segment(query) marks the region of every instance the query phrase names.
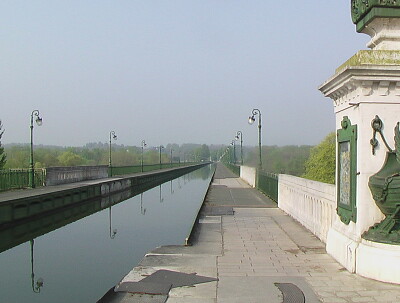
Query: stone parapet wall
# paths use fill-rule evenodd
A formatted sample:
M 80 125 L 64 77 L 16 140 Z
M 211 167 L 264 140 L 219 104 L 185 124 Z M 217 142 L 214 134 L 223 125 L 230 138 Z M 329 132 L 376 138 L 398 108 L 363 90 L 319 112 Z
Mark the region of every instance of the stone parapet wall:
M 314 181 L 288 175 L 279 174 L 278 195 L 279 199 L 278 204 L 280 208 L 299 222 L 325 243 L 327 242 L 327 235 L 336 215 L 336 201 L 335 186 L 333 185 Z
M 104 165 L 100 166 L 87 166 L 65 167 L 52 167 L 46 168 L 46 180 L 45 182 L 46 186 L 64 184 L 82 181 L 89 180 L 99 179 L 108 177 L 108 166 Z

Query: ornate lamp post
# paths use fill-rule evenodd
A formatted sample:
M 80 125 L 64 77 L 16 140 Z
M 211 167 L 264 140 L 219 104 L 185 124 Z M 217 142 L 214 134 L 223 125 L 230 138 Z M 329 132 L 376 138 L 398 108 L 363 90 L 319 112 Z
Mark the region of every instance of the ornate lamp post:
M 235 139 L 238 140 L 239 138 L 240 135 L 240 141 L 241 157 L 241 165 L 243 165 L 243 135 L 241 131 L 237 131 L 237 133 Z
M 141 193 L 140 196 L 140 211 L 142 215 L 145 215 L 146 211 L 146 208 L 143 207 L 143 193 Z
M 116 133 L 115 135 L 115 131 L 110 131 L 109 138 L 109 162 L 110 174 L 112 177 L 112 139 L 116 140 L 117 138 Z
M 261 144 L 261 113 L 259 109 L 253 109 L 252 112 L 252 116 L 250 116 L 248 122 L 249 124 L 253 124 L 255 121 L 255 115 L 258 115 L 258 136 L 259 154 L 259 169 L 262 169 L 262 163 Z
M 40 291 L 44 284 L 44 282 L 43 278 L 38 278 L 35 284 L 34 264 L 34 239 L 32 239 L 31 241 L 30 239 L 31 253 L 31 277 L 32 291 L 36 293 L 40 293 Z M 36 283 L 36 287 L 35 285 Z
M 145 142 L 145 140 L 142 140 L 141 145 L 141 172 L 145 171 L 144 170 L 144 160 L 143 155 L 144 151 L 144 147 L 148 146 L 147 145 Z
M 33 125 L 35 115 L 35 121 L 38 126 L 41 126 L 43 121 L 41 117 L 40 116 L 39 110 L 35 110 L 31 112 L 30 129 L 30 157 L 29 176 L 29 184 L 31 188 L 35 188 L 35 178 L 34 165 L 33 146 L 33 133 L 34 123 Z
M 109 235 L 111 239 L 114 239 L 117 233 L 117 229 L 112 229 L 112 217 L 111 210 L 111 206 L 110 204 L 109 211 Z
M 235 140 L 232 140 L 231 144 L 233 147 L 233 163 L 235 166 L 236 162 L 236 157 L 235 144 Z
M 159 147 L 159 160 L 160 170 L 162 167 L 162 163 L 161 152 L 164 147 L 165 146 L 161 145 Z
M 160 184 L 159 187 L 159 201 L 161 204 L 164 200 L 164 198 L 162 196 L 162 184 Z
M 172 156 L 173 150 L 171 147 L 170 152 L 170 165 L 172 169 L 172 164 L 173 160 L 172 162 Z
M 225 151 L 222 157 L 224 157 L 226 155 L 230 156 L 229 157 L 229 162 L 231 160 L 230 157 L 231 159 L 230 154 L 230 147 L 228 146 Z M 226 159 L 225 162 L 227 162 Z

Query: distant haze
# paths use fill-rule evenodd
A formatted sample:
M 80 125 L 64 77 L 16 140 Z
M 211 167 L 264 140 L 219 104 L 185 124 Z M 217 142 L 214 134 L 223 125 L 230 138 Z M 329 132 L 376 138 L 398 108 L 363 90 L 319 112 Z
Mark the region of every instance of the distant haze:
M 118 144 L 139 146 L 143 138 L 150 145 L 177 143 L 229 144 L 238 130 L 242 131 L 245 145 L 257 145 L 257 125 L 247 125 L 247 120 L 253 108 L 261 109 L 263 121 L 263 145 L 316 144 L 335 128 L 332 102 L 318 91 L 317 87 L 333 74 L 335 69 L 360 49 L 365 49 L 368 36 L 356 33 L 350 17 L 350 0 L 324 1 L 318 0 L 296 1 L 234 0 L 178 0 L 61 1 L 39 0 L 35 1 L 3 0 L 0 4 L 0 82 L 1 118 L 5 131 L 1 143 L 28 143 L 31 110 L 39 109 L 43 120 L 43 125 L 34 129 L 34 144 L 78 146 L 91 142 L 108 142 L 110 130 L 118 134 Z

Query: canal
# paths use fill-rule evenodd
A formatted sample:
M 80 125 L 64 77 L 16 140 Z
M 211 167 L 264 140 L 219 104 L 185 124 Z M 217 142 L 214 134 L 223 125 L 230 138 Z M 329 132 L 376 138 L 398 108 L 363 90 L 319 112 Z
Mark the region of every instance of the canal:
M 182 245 L 190 232 L 195 218 L 206 193 L 213 173 L 215 169 L 214 165 L 208 165 L 197 170 L 126 199 L 122 193 L 101 201 L 91 201 L 80 207 L 52 215 L 43 222 L 30 222 L 12 229 L 0 230 L 0 266 L 0 302 L 5 303 L 37 302 L 46 303 L 96 302 L 112 287 L 118 283 L 142 258 L 149 251 L 161 245 Z M 101 210 L 91 212 L 86 209 L 96 209 L 93 204 L 102 205 Z M 35 226 L 38 233 L 34 238 L 28 238 Z M 69 218 L 78 218 L 75 222 Z M 58 220 L 53 220 L 57 216 Z

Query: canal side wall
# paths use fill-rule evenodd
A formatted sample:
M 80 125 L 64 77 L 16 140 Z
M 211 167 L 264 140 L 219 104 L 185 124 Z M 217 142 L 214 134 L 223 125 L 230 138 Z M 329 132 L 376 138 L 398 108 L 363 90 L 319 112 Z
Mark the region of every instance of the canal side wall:
M 196 212 L 196 215 L 187 237 L 185 239 L 185 246 L 190 246 L 192 245 L 192 241 L 195 228 L 199 223 L 199 222 L 201 215 L 201 210 L 204 206 L 205 200 L 210 190 L 211 186 L 212 182 L 213 183 L 216 170 L 216 166 L 210 166 L 210 169 L 213 170 L 207 190 L 205 191 L 203 196 L 201 200 L 203 202 L 199 204 L 199 207 Z
M 152 187 L 192 171 L 209 164 L 210 163 L 203 163 L 188 166 L 136 174 L 114 178 L 109 178 L 96 181 L 61 185 L 28 190 L 20 190 L 6 196 L 0 196 L 0 226 L 11 226 L 25 220 L 29 220 L 47 213 L 55 211 L 93 199 L 95 199 L 126 190 L 131 188 L 133 192 L 138 192 L 142 189 Z

